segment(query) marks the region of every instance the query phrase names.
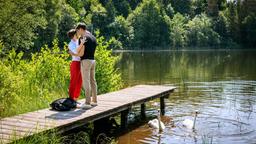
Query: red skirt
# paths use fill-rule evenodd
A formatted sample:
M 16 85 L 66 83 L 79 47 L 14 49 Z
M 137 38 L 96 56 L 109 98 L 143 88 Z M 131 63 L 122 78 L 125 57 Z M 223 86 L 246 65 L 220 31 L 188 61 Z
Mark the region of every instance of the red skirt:
M 82 84 L 81 70 L 80 61 L 72 61 L 70 65 L 70 78 L 69 93 L 69 97 L 74 100 L 77 100 L 80 95 Z

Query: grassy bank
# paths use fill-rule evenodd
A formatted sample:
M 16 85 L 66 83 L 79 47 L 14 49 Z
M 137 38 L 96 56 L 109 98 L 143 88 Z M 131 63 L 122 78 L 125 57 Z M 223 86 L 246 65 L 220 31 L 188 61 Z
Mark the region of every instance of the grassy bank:
M 56 39 L 53 43 L 53 47 L 43 47 L 39 53 L 27 54 L 32 58 L 24 58 L 24 52 L 16 52 L 12 50 L 7 53 L 4 53 L 4 47 L 1 43 L 0 48 L 1 55 L 0 70 L 0 118 L 27 112 L 48 107 L 50 102 L 61 97 L 67 97 L 68 95 L 69 77 L 70 79 L 69 70 L 70 62 L 69 55 L 65 51 L 63 52 L 58 46 L 58 42 Z M 96 53 L 97 68 L 96 69 L 96 77 L 98 85 L 98 93 L 104 93 L 122 88 L 122 80 L 119 72 L 114 68 L 118 58 L 111 55 L 111 51 L 107 49 L 112 42 L 113 41 L 105 41 L 104 38 L 99 36 L 99 32 L 97 35 L 98 45 Z

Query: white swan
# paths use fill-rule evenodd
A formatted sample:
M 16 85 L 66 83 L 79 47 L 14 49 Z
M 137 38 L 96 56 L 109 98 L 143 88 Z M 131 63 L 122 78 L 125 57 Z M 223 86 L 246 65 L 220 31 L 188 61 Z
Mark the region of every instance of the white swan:
M 182 123 L 183 126 L 189 129 L 195 129 L 196 120 L 198 112 L 197 110 L 194 115 L 194 120 L 193 121 L 189 119 L 185 119 Z
M 149 126 L 155 129 L 159 129 L 159 131 L 161 131 L 165 129 L 165 125 L 164 124 L 161 120 L 160 115 L 160 110 L 158 116 L 156 119 L 154 119 L 149 121 L 148 124 Z

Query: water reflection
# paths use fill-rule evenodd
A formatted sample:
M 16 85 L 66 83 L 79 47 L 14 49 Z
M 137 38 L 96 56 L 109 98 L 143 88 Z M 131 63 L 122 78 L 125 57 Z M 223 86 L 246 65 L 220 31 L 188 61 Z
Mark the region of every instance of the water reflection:
M 172 84 L 178 87 L 177 91 L 173 94 L 167 102 L 166 116 L 162 118 L 167 128 L 160 135 L 154 130 L 148 127 L 146 124 L 124 135 L 119 137 L 119 143 L 210 143 L 256 143 L 256 110 L 255 106 L 256 102 L 256 51 L 203 51 L 199 52 L 191 51 L 175 51 L 171 52 L 139 53 L 119 53 L 121 60 L 117 66 L 121 70 L 124 81 L 127 86 L 139 84 Z M 200 113 L 197 119 L 196 128 L 194 132 L 182 127 L 181 122 L 187 118 L 192 119 L 194 110 L 199 110 Z M 156 115 L 156 111 L 149 109 L 146 113 Z

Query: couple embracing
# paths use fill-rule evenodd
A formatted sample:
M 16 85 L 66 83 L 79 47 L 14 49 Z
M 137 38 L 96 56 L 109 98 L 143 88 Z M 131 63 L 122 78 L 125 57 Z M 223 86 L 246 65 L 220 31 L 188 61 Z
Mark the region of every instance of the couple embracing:
M 70 76 L 69 97 L 73 100 L 77 101 L 78 97 L 80 96 L 81 88 L 82 86 L 85 91 L 85 103 L 83 104 L 77 105 L 78 108 L 88 109 L 92 107 L 93 106 L 97 106 L 97 85 L 95 77 L 95 72 L 96 62 L 94 58 L 94 56 L 97 44 L 95 36 L 90 33 L 87 29 L 85 24 L 83 23 L 78 23 L 75 29 L 71 29 L 67 34 L 68 36 L 71 40 L 69 44 L 68 43 L 69 52 L 72 56 L 72 61 L 70 65 Z

